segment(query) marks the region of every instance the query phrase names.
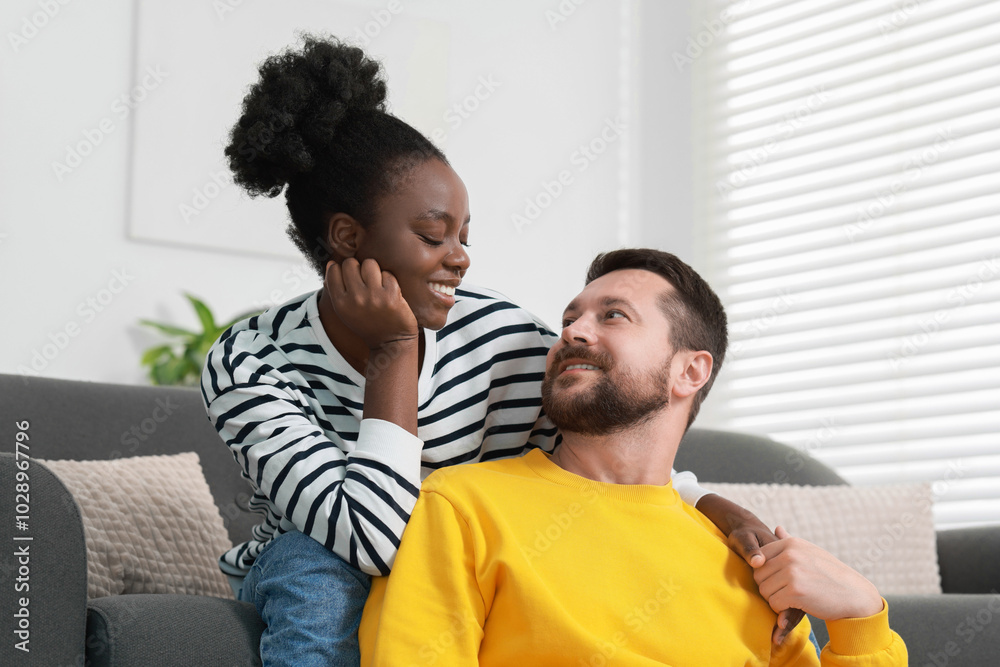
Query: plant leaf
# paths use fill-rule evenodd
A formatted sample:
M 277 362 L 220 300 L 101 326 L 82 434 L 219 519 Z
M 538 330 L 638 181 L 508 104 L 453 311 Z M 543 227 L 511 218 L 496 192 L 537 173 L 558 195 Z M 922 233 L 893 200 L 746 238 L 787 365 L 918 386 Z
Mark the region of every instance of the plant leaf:
M 206 304 L 195 296 L 184 293 L 198 315 L 203 331 L 197 332 L 170 325 L 148 320 L 140 320 L 140 324 L 154 328 L 175 339 L 173 343 L 155 346 L 148 349 L 142 355 L 141 364 L 149 367 L 149 378 L 153 385 L 181 385 L 196 386 L 200 381 L 208 352 L 219 336 L 236 323 L 264 311 L 258 309 L 245 312 L 223 325 L 216 325 L 213 314 Z
M 161 363 L 151 367 L 150 374 L 150 379 L 154 385 L 165 385 L 169 384 L 167 381 L 167 376 L 165 370 L 165 364 Z
M 199 373 L 205 364 L 205 358 L 208 350 L 204 348 L 204 344 L 200 340 L 197 345 L 193 345 L 185 350 L 185 359 L 193 366 L 197 368 Z
M 204 332 L 211 332 L 216 330 L 216 326 L 212 312 L 202 301 L 190 294 L 185 293 L 185 297 L 189 300 L 195 309 L 201 322 L 202 327 Z
M 185 376 L 191 372 L 191 363 L 185 358 L 180 357 L 169 360 L 163 367 L 163 376 L 162 374 L 163 384 L 170 385 L 175 385 L 183 383 Z
M 155 328 L 168 335 L 186 338 L 194 336 L 197 336 L 197 333 L 192 331 L 169 325 L 159 323 L 144 319 L 139 321 L 141 324 Z
M 193 386 L 200 381 L 203 364 L 196 363 L 189 359 L 185 359 L 180 378 L 179 379 L 179 383 L 187 386 Z
M 208 353 L 212 346 L 218 338 L 217 336 L 213 338 L 206 335 L 202 337 L 197 346 L 194 348 L 202 361 L 202 365 L 204 365 L 204 361 Z M 219 332 L 220 335 L 223 332 Z
M 141 359 L 141 365 L 153 365 L 156 360 L 165 355 L 172 354 L 172 347 L 169 345 L 163 345 L 150 348 L 146 350 Z

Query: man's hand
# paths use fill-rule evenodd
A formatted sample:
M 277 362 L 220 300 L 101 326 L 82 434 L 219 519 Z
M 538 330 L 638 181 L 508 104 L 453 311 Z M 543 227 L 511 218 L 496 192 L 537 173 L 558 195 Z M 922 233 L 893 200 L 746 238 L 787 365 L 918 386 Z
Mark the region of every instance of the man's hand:
M 788 609 L 798 609 L 826 621 L 848 618 L 862 618 L 878 614 L 883 608 L 882 598 L 875 586 L 860 574 L 818 546 L 799 538 L 792 537 L 780 526 L 776 528 L 778 540 L 762 546 L 765 563 L 753 572 L 761 594 L 776 613 Z
M 374 259 L 369 258 L 360 263 L 354 258 L 348 258 L 340 265 L 332 261 L 327 263 L 324 290 L 338 318 L 365 342 L 371 350 L 381 349 L 387 345 L 401 341 L 416 341 L 419 336 L 419 328 L 416 319 L 401 293 L 398 283 L 392 274 L 382 270 Z
M 778 537 L 754 514 L 718 494 L 707 494 L 698 501 L 696 508 L 714 523 L 727 537 L 728 544 L 733 551 L 739 555 L 753 568 L 761 568 L 765 563 L 767 558 L 760 547 L 777 541 Z M 772 634 L 772 642 L 779 646 L 799 623 L 805 615 L 800 609 L 784 609 L 779 612 Z

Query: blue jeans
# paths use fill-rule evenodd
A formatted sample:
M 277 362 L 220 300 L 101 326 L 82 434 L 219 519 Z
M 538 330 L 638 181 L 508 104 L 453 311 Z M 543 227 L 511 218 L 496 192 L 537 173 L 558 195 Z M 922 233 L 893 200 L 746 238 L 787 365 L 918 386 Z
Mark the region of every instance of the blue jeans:
M 243 582 L 240 599 L 252 603 L 267 626 L 262 636 L 260 650 L 263 667 L 356 667 L 361 663 L 357 633 L 364 605 L 370 589 L 370 577 L 346 563 L 312 538 L 296 531 L 278 536 L 262 550 Z

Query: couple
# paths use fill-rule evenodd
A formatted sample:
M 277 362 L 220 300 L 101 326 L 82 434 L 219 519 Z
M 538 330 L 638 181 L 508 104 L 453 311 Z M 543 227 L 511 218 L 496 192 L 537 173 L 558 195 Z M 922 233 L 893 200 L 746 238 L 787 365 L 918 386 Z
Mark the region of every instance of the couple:
M 560 466 L 584 463 L 545 414 L 539 392 L 550 348 L 562 349 L 563 341 L 530 315 L 493 292 L 459 285 L 468 267 L 469 210 L 466 189 L 441 152 L 416 130 L 385 112 L 386 88 L 377 65 L 358 50 L 330 40 L 307 38 L 302 48 L 266 60 L 248 95 L 226 151 L 236 182 L 252 194 L 285 195 L 292 223 L 288 233 L 324 279 L 324 287 L 235 325 L 211 349 L 201 383 L 208 415 L 256 491 L 249 505 L 265 516 L 248 541 L 223 554 L 219 564 L 231 577 L 240 599 L 253 603 L 267 625 L 261 644 L 263 664 L 358 664 L 357 629 L 373 575 L 388 575 L 426 473 L 458 464 L 530 454 L 517 463 L 542 466 L 575 479 L 592 469 Z M 676 490 L 688 505 L 680 505 L 717 545 L 724 539 L 747 561 L 777 562 L 789 542 L 778 539 L 751 514 L 714 494 L 705 494 L 690 474 L 675 475 L 668 487 L 669 473 L 649 493 L 665 502 Z M 641 588 L 658 585 L 625 550 L 598 536 L 583 553 L 561 555 L 563 540 L 536 561 L 559 560 L 564 574 L 576 572 L 601 600 L 621 595 L 617 579 L 581 567 L 597 555 L 636 577 Z M 603 414 L 585 409 L 582 419 L 620 421 L 613 431 L 625 433 L 633 405 L 606 405 L 606 395 L 616 396 L 615 375 L 596 382 L 619 363 L 615 351 L 597 343 L 588 363 L 546 383 L 550 404 L 576 383 L 601 385 Z M 724 548 L 709 585 L 732 587 L 737 571 L 746 609 L 733 615 L 747 623 L 754 598 L 745 590 L 747 566 Z M 692 419 L 722 357 L 724 341 L 714 365 L 710 352 L 697 357 L 703 383 L 684 400 Z M 760 650 L 769 652 L 775 617 L 764 605 L 752 614 L 765 629 Z M 786 610 L 774 638 L 784 638 L 802 615 L 783 601 L 774 606 Z M 605 503 L 597 486 L 587 487 L 597 500 L 574 521 L 583 528 Z M 433 552 L 440 564 L 469 557 L 449 541 L 447 553 Z M 512 615 L 493 608 L 491 618 L 503 618 L 532 620 L 531 604 Z M 370 630 L 384 583 L 379 578 L 365 626 Z M 388 588 L 382 623 L 392 625 L 394 592 Z M 647 401 L 662 398 L 643 395 L 646 367 L 631 386 Z M 607 323 L 626 317 L 624 308 L 607 308 Z M 670 471 L 666 457 L 642 469 Z M 709 609 L 696 606 L 686 608 L 693 619 Z M 675 598 L 693 604 L 695 596 L 678 592 Z M 453 590 L 436 572 L 429 580 Z M 714 627 L 720 620 L 706 616 L 698 621 Z M 423 660 L 403 647 L 407 662 Z M 446 543 L 433 526 L 430 541 Z M 404 609 L 405 624 L 419 626 Z M 871 623 L 884 625 L 884 609 Z M 643 429 L 660 423 L 646 416 Z M 792 633 L 798 646 L 804 627 Z M 616 468 L 601 475 L 629 474 Z

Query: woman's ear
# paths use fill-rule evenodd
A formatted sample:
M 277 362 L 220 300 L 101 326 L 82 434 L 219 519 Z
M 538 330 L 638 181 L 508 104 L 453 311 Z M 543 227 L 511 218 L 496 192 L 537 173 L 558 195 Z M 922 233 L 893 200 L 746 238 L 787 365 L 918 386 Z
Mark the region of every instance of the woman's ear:
M 341 261 L 346 258 L 355 256 L 365 235 L 365 230 L 357 220 L 345 213 L 335 213 L 330 216 L 327 223 L 327 235 L 325 241 L 332 254 Z

